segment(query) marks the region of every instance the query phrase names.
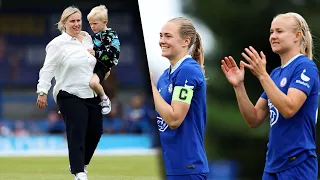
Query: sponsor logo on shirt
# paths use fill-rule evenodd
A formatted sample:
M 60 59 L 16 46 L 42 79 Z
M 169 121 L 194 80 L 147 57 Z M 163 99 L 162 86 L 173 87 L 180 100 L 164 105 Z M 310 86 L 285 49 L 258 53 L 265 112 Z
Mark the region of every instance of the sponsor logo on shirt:
M 192 89 L 194 89 L 194 86 L 187 85 L 188 81 L 187 79 L 185 82 L 185 83 L 184 87 Z
M 268 99 L 268 103 L 270 115 L 270 127 L 271 127 L 275 124 L 277 123 L 279 116 L 279 112 L 277 108 L 273 105 L 270 99 Z
M 160 132 L 164 132 L 168 127 L 168 126 L 164 120 L 160 117 L 158 115 L 157 120 L 158 129 Z
M 306 82 L 310 81 L 310 76 L 309 78 L 306 74 L 305 76 L 306 69 L 304 69 L 300 76 L 301 80 L 299 80 L 299 79 L 295 81 L 297 83 L 307 87 L 308 88 L 310 88 L 310 85 Z
M 300 76 L 303 81 L 307 82 L 311 79 L 303 73 L 307 72 L 306 71 L 306 69 L 304 69 Z

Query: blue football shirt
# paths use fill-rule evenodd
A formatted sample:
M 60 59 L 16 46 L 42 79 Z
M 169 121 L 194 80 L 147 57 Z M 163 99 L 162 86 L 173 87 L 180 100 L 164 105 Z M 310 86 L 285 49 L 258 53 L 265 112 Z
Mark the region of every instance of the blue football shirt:
M 208 164 L 204 144 L 204 140 L 206 121 L 206 79 L 199 64 L 188 55 L 176 63 L 176 64 L 172 69 L 168 68 L 160 77 L 157 84 L 157 88 L 161 95 L 168 104 L 171 104 L 175 88 L 182 86 L 193 90 L 193 96 L 190 104 L 190 108 L 182 124 L 176 129 L 172 130 L 160 116 L 157 112 L 157 120 L 163 154 L 164 164 L 166 172 L 166 175 L 182 175 L 204 173 L 209 172 Z M 179 96 L 184 96 L 182 90 Z
M 299 54 L 293 58 L 283 67 L 278 67 L 271 72 L 270 76 L 277 86 L 283 93 L 287 94 L 289 88 L 295 88 L 304 92 L 308 96 L 305 102 L 295 115 L 288 119 L 285 119 L 278 110 L 272 103 L 265 92 L 260 96 L 267 100 L 270 112 L 270 130 L 269 135 L 268 150 L 266 154 L 265 172 L 273 173 L 282 171 L 290 168 L 298 164 L 306 159 L 310 156 L 316 157 L 316 132 L 315 128 L 317 119 L 318 109 L 319 76 L 316 64 L 306 56 Z

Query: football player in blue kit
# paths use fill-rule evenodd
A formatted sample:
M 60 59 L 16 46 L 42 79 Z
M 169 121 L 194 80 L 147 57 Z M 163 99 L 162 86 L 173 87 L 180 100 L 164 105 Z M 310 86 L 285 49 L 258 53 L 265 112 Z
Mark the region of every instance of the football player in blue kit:
M 168 58 L 171 65 L 160 77 L 156 86 L 153 82 L 151 77 L 155 107 L 157 112 L 157 120 L 161 143 L 167 180 L 206 180 L 209 169 L 204 144 L 204 138 L 206 123 L 206 79 L 204 73 L 204 59 L 201 39 L 192 23 L 186 18 L 179 17 L 170 20 L 164 25 L 160 33 L 160 39 L 159 44 L 162 51 L 162 56 Z M 188 54 L 188 50 L 193 47 L 191 55 Z
M 271 24 L 269 41 L 273 52 L 279 54 L 281 61 L 281 66 L 273 70 L 269 76 L 266 70 L 266 57 L 262 52 L 258 53 L 253 47 L 246 48 L 242 55 L 248 63 L 240 61 L 240 70 L 231 56 L 225 58 L 222 62 L 221 67 L 227 79 L 234 88 L 240 110 L 249 127 L 254 128 L 259 126 L 269 115 L 270 121 L 270 127 L 268 148 L 263 176 L 262 180 L 317 180 L 318 170 L 318 164 L 316 152 L 316 134 L 315 129 L 318 113 L 318 104 L 319 78 L 317 66 L 312 60 L 312 37 L 308 25 L 303 17 L 296 13 L 287 13 L 278 15 L 274 18 Z M 264 90 L 264 91 L 254 107 L 249 99 L 244 86 L 244 68 L 248 68 L 259 80 Z

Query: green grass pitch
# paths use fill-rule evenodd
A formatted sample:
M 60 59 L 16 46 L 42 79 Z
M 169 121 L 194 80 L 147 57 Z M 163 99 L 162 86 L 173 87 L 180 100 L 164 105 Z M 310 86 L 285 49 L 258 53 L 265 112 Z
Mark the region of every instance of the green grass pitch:
M 88 179 L 91 180 L 140 180 L 160 180 L 162 179 L 160 174 L 162 174 L 160 170 L 161 164 L 159 164 L 157 155 L 150 155 L 146 156 L 94 156 L 88 168 Z M 59 157 L 0 157 L 0 180 L 72 180 L 75 178 L 70 173 L 68 169 L 69 164 L 67 156 L 61 156 Z

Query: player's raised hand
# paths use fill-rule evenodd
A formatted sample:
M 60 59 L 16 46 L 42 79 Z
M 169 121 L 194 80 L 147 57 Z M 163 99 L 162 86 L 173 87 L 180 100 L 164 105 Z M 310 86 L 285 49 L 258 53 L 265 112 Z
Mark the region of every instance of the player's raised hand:
M 244 80 L 244 73 L 245 75 L 244 67 L 244 63 L 242 60 L 240 63 L 240 69 L 237 65 L 235 61 L 232 56 L 228 56 L 230 57 L 226 57 L 220 62 L 222 63 L 221 68 L 230 84 L 235 87 L 239 86 Z
M 250 46 L 249 48 L 245 48 L 245 53 L 240 54 L 246 59 L 246 61 L 250 64 L 244 63 L 245 67 L 249 69 L 258 79 L 263 76 L 268 74 L 266 70 L 266 57 L 262 51 L 261 50 L 260 54 L 252 47 Z

